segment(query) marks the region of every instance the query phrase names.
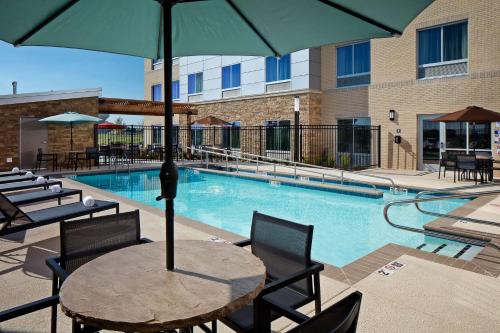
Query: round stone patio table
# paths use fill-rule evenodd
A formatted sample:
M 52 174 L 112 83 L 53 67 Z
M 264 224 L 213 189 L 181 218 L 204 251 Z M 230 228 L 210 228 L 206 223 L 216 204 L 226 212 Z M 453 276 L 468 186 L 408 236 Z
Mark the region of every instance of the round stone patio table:
M 116 330 L 124 332 L 156 332 L 199 325 L 221 318 L 251 302 L 263 289 L 265 282 L 265 268 L 262 261 L 245 249 L 229 244 L 207 241 L 175 241 L 175 271 L 167 271 L 165 267 L 165 242 L 156 242 L 133 246 L 111 252 L 95 259 L 74 271 L 64 282 L 60 291 L 60 304 L 65 314 L 81 323 L 104 329 Z

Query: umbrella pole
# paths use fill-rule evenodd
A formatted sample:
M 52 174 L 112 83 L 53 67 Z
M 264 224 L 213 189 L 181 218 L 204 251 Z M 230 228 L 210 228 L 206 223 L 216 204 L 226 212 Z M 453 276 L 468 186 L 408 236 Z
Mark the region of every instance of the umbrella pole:
M 70 122 L 70 151 L 73 151 L 73 124 L 74 123 Z
M 163 19 L 163 60 L 164 82 L 164 122 L 165 128 L 164 132 L 165 152 L 164 162 L 161 168 L 160 175 L 160 179 L 162 187 L 161 192 L 161 196 L 156 200 L 166 199 L 165 217 L 166 221 L 166 266 L 167 270 L 174 270 L 174 199 L 176 195 L 177 183 L 178 175 L 176 167 L 173 161 L 172 146 L 173 120 L 172 87 L 172 8 L 174 4 L 171 0 L 161 0 L 160 3 L 162 7 Z

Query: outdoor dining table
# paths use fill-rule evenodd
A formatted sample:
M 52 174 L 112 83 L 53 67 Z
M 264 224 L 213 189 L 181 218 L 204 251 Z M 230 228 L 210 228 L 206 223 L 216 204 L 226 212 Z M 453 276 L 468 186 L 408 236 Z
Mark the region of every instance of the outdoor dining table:
M 95 327 L 126 332 L 157 332 L 181 328 L 189 328 L 221 318 L 249 304 L 263 289 L 265 282 L 265 267 L 261 260 L 245 249 L 229 244 L 207 241 L 184 240 L 175 242 L 176 259 L 174 271 L 168 271 L 165 267 L 165 242 L 155 242 L 133 246 L 111 252 L 89 262 L 72 273 L 63 284 L 60 291 L 60 302 L 62 310 L 65 314 L 81 323 Z

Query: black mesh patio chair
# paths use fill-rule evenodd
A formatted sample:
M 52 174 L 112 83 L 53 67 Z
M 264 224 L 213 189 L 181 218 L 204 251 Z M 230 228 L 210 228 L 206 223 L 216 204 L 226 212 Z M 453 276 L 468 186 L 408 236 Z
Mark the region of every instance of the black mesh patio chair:
M 357 326 L 361 303 L 362 295 L 358 290 L 323 311 L 315 316 L 306 320 L 294 328 L 288 331 L 288 333 L 355 333 Z
M 97 217 L 89 219 L 77 220 L 70 221 L 60 224 L 60 238 L 61 242 L 60 251 L 60 257 L 49 258 L 46 262 L 48 266 L 53 272 L 52 289 L 52 296 L 58 295 L 60 286 L 69 275 L 81 266 L 98 257 L 115 250 L 142 243 L 151 242 L 151 240 L 140 237 L 140 223 L 139 210 L 118 214 Z M 73 326 L 74 332 L 94 332 L 99 329 L 81 325 L 73 319 Z M 51 332 L 56 332 L 57 320 L 57 305 L 53 305 L 51 316 Z
M 84 154 L 78 154 L 77 157 L 78 160 L 77 163 L 81 161 L 85 163 L 88 169 L 90 170 L 92 166 L 93 161 L 95 165 L 99 167 L 99 151 L 97 147 L 87 147 Z
M 439 168 L 438 179 L 440 179 L 441 171 L 443 168 L 443 177 L 446 178 L 446 171 L 451 169 L 454 173 L 454 182 L 456 182 L 456 155 L 452 155 L 447 152 L 442 152 L 441 154 L 441 158 L 439 161 Z
M 5 222 L 0 223 L 0 235 L 5 235 L 53 223 L 60 222 L 71 219 L 88 215 L 92 218 L 94 213 L 111 209 L 115 209 L 117 214 L 119 211 L 119 204 L 115 202 L 99 200 L 95 200 L 94 206 L 86 207 L 82 202 L 78 202 L 37 210 L 26 212 L 20 207 L 12 203 L 4 193 L 0 193 L 0 210 L 6 218 Z
M 47 189 L 51 186 L 53 185 L 57 185 L 62 186 L 62 182 L 59 180 L 50 180 L 50 178 L 47 182 L 43 183 L 39 183 L 31 180 L 0 184 L 0 193 L 23 190 L 40 188 Z
M 470 154 L 466 155 L 457 155 L 457 159 L 456 166 L 458 173 L 459 180 L 460 180 L 464 177 L 469 178 L 471 173 L 473 174 L 476 185 L 477 183 L 477 165 L 476 158 L 475 154 Z
M 270 332 L 271 321 L 283 316 L 275 310 L 270 311 L 265 304 L 269 302 L 274 303 L 281 307 L 295 309 L 314 301 L 316 314 L 321 311 L 320 281 L 320 271 L 324 270 L 324 265 L 311 259 L 311 250 L 313 231 L 313 226 L 300 224 L 254 212 L 252 222 L 250 239 L 234 244 L 238 246 L 251 246 L 252 253 L 261 259 L 266 267 L 267 279 L 265 287 L 253 303 L 225 317 L 221 321 L 232 329 L 238 332 Z
M 57 166 L 57 154 L 49 154 L 43 153 L 43 152 L 42 148 L 38 148 L 37 151 L 36 159 L 35 164 L 35 170 L 37 171 L 41 169 L 42 163 L 48 163 L 48 162 L 52 163 L 52 168 L 54 172 Z

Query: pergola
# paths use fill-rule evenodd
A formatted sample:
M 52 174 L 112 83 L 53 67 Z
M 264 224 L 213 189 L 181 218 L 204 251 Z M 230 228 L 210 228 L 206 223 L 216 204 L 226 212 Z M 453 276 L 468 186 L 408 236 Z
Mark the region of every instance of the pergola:
M 123 99 L 113 98 L 99 98 L 98 103 L 98 109 L 99 113 L 113 114 L 132 115 L 159 116 L 164 116 L 164 102 L 156 102 L 144 100 Z M 173 113 L 176 114 L 189 116 L 198 114 L 197 110 L 193 104 L 185 103 L 173 103 Z

